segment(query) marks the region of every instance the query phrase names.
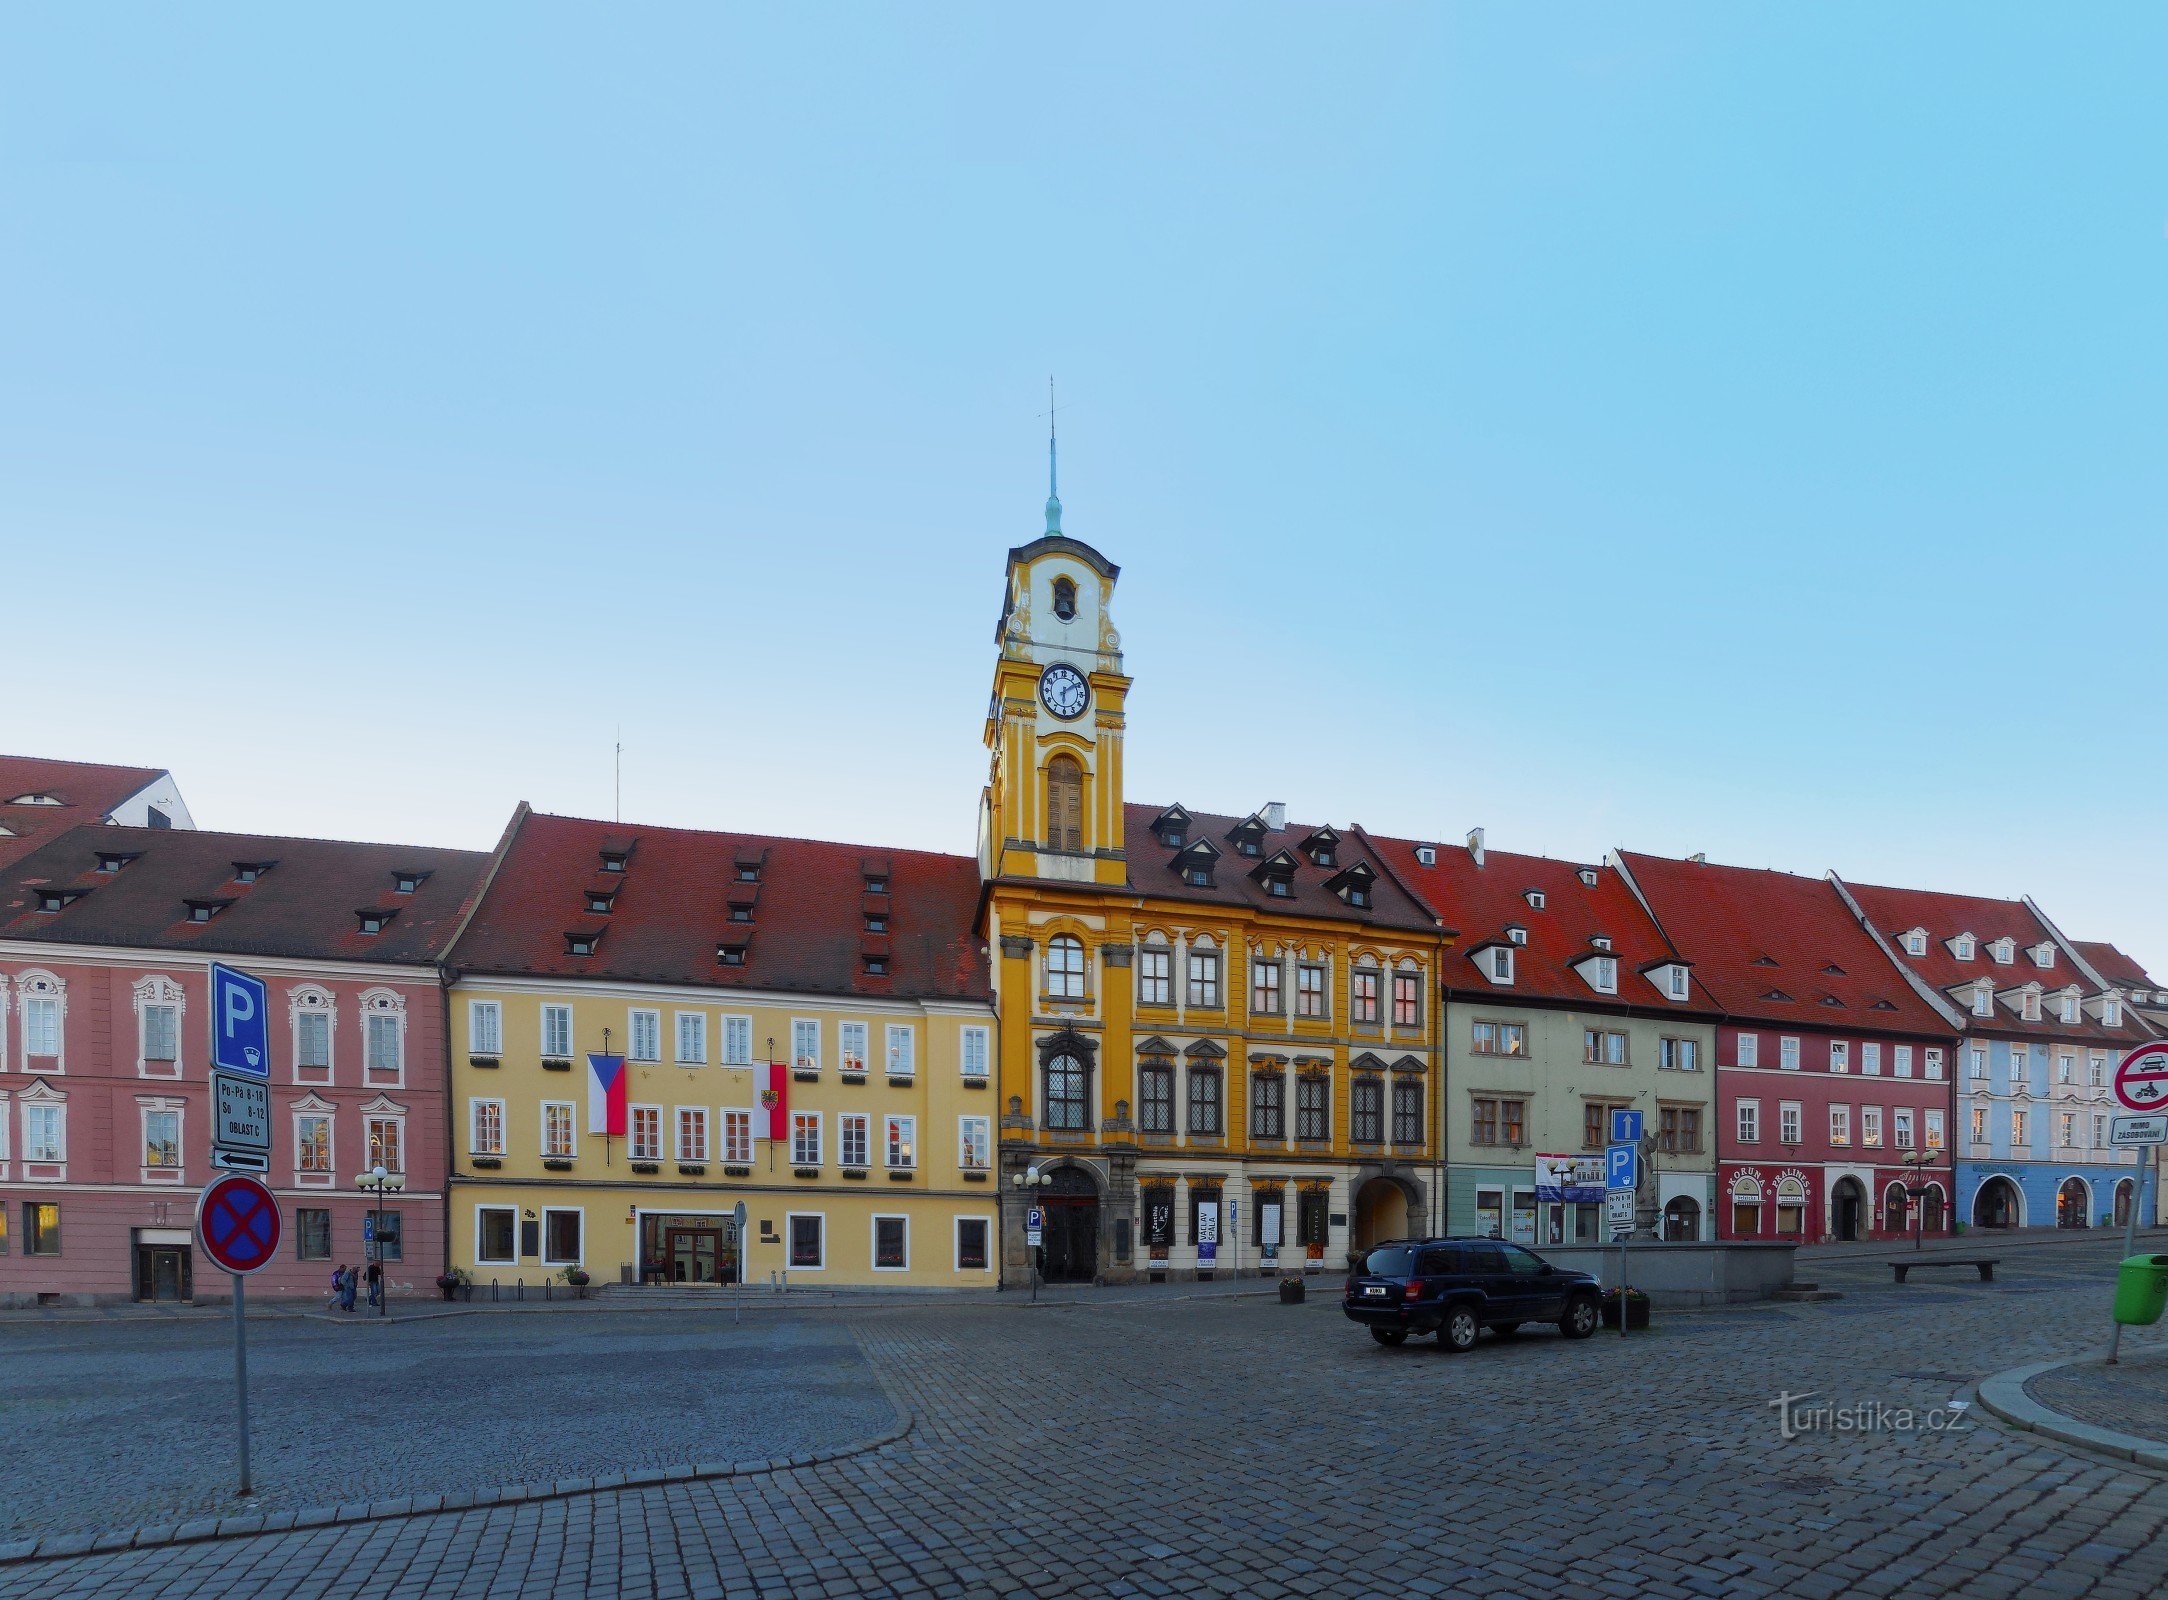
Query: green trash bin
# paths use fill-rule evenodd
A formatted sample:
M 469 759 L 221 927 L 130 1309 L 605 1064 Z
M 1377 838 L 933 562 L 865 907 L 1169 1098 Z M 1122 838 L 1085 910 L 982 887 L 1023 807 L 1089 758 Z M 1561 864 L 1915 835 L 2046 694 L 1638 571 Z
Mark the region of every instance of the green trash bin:
M 2125 1325 L 2146 1326 L 2159 1321 L 2168 1305 L 2168 1254 L 2145 1254 L 2127 1257 L 2120 1263 L 2112 1315 L 2115 1322 Z

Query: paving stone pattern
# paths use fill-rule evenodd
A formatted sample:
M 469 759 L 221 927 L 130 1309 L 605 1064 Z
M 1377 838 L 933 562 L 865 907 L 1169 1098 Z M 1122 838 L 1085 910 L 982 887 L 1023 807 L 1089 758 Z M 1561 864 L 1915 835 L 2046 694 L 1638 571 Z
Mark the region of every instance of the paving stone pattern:
M 1845 1301 L 1667 1320 L 1649 1335 L 1567 1343 L 1546 1329 L 1453 1358 L 1427 1344 L 1381 1350 L 1326 1302 L 1293 1308 L 1247 1298 L 1026 1309 L 972 1306 L 854 1312 L 852 1322 L 879 1375 L 916 1416 L 908 1437 L 825 1466 L 0 1568 L 7 1600 L 87 1596 L 404 1597 L 1035 1596 L 1656 1596 L 2134 1597 L 2168 1593 L 2168 1481 L 1979 1422 L 1966 1431 L 1779 1436 L 1771 1400 L 1780 1390 L 1931 1411 L 1987 1373 L 2085 1349 L 2105 1332 L 2100 1267 L 2079 1252 L 2011 1263 L 2008 1284 L 1895 1289 L 1880 1264 L 1817 1269 Z
M 2092 1364 L 2062 1368 L 2031 1379 L 2025 1384 L 2026 1393 L 2038 1402 L 2079 1422 L 2155 1440 L 2168 1441 L 2168 1359 L 2125 1359 L 2116 1369 Z

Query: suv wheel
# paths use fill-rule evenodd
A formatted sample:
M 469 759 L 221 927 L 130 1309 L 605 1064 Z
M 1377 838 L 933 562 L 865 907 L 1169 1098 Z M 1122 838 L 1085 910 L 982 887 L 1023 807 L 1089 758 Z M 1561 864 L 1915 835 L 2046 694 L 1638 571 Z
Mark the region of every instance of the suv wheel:
M 1377 1327 L 1373 1327 L 1370 1331 L 1373 1338 L 1383 1346 L 1396 1347 L 1404 1345 L 1408 1337 L 1407 1331 Z
M 1438 1333 L 1438 1340 L 1441 1347 L 1454 1353 L 1461 1353 L 1473 1348 L 1477 1341 L 1479 1326 L 1473 1308 L 1461 1306 L 1450 1309 Z
M 1583 1294 L 1572 1298 L 1560 1323 L 1561 1333 L 1568 1339 L 1580 1339 L 1589 1337 L 1595 1332 L 1600 1320 L 1600 1309 L 1595 1296 Z

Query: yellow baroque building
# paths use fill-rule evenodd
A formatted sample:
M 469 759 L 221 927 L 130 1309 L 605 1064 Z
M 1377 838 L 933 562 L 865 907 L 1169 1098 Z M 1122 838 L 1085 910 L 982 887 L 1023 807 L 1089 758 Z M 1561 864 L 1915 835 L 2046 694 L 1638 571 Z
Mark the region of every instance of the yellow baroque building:
M 1050 1279 L 1080 1281 L 1341 1267 L 1350 1248 L 1439 1225 L 1439 967 L 1452 936 L 1357 829 L 1291 825 L 1277 804 L 1239 817 L 1128 803 L 1122 789 L 1125 706 L 1130 688 L 1110 607 L 1119 570 L 1092 547 L 1059 532 L 1059 502 L 1049 501 L 1047 535 L 1009 552 L 985 740 L 991 760 L 979 818 L 979 866 L 998 1013 L 1004 1264 L 1013 1278 L 1036 1256 Z
M 451 1259 L 485 1288 L 585 1271 L 595 1285 L 759 1283 L 991 1287 L 999 1280 L 993 1025 L 984 948 L 973 926 L 980 886 L 969 858 L 771 837 L 632 826 L 539 814 L 519 807 L 480 898 L 448 957 L 452 1070 Z M 730 1226 L 737 1204 L 746 1206 L 745 1238 Z

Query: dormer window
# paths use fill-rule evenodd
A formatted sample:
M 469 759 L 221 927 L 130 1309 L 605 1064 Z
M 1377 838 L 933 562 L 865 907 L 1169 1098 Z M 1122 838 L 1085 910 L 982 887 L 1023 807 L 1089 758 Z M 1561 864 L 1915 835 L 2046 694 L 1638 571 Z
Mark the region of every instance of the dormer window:
M 1968 961 L 1974 959 L 1976 954 L 1976 942 L 1973 936 L 1968 933 L 1959 935 L 1952 943 L 1952 952 L 1956 959 Z
M 1486 962 L 1486 975 L 1494 984 L 1511 985 L 1513 981 L 1514 951 L 1510 946 L 1494 946 L 1484 953 Z
M 276 863 L 269 861 L 252 861 L 242 862 L 236 861 L 233 865 L 233 881 L 244 884 L 256 882 L 269 872 Z
M 2014 940 L 2006 936 L 1995 941 L 1989 947 L 1991 957 L 1995 963 L 2004 965 L 2011 964 L 2015 958 L 2015 949 Z
M 2023 995 L 2021 1003 L 2021 1014 L 2024 1021 L 2037 1022 L 2041 1020 L 2042 1013 L 2039 992 L 2029 989 Z
M 1239 854 L 1254 858 L 1262 855 L 1262 843 L 1267 829 L 1261 817 L 1254 814 L 1230 830 L 1228 836 L 1233 842 Z
M 730 907 L 728 920 L 732 923 L 739 924 L 750 924 L 753 920 L 753 908 L 748 905 L 735 905 Z
M 85 891 L 80 890 L 45 888 L 36 891 L 37 910 L 42 913 L 58 913 L 81 897 Z
M 565 933 L 566 953 L 571 956 L 586 957 L 596 954 L 602 934 L 591 930 Z
M 223 911 L 230 902 L 222 899 L 192 899 L 184 902 L 187 908 L 187 921 L 197 924 L 207 924 Z
M 1366 884 L 1351 883 L 1346 890 L 1346 903 L 1353 907 L 1364 908 L 1370 905 L 1370 891 Z
M 1523 897 L 1530 909 L 1540 911 L 1546 909 L 1547 899 L 1545 892 L 1537 889 L 1524 890 Z
M 884 977 L 888 975 L 889 967 L 888 959 L 880 956 L 867 956 L 864 961 L 865 974 L 870 977 Z
M 742 883 L 760 883 L 761 872 L 758 863 L 741 863 L 736 867 L 735 880 Z
M 1518 925 L 1509 925 L 1506 930 L 1506 935 L 1510 943 L 1516 946 L 1526 946 L 1529 935 L 1525 927 Z
M 356 912 L 360 934 L 377 935 L 389 927 L 399 913 L 395 908 L 366 908 Z
M 1266 892 L 1271 896 L 1283 898 L 1290 897 L 1292 892 L 1291 880 L 1281 876 L 1270 876 L 1265 881 Z
M 1612 941 L 1608 936 L 1596 935 L 1591 937 L 1591 944 L 1594 949 L 1601 951 L 1610 951 L 1612 947 Z
M 1323 827 L 1315 831 L 1303 842 L 1302 849 L 1312 865 L 1322 868 L 1332 869 L 1337 867 L 1337 847 L 1340 838 L 1335 829 Z
M 97 873 L 109 875 L 117 873 L 130 863 L 139 858 L 140 852 L 123 852 L 99 851 L 98 858 Z
M 728 967 L 742 967 L 745 962 L 745 946 L 738 944 L 724 944 L 718 946 L 717 957 L 720 965 Z
M 2076 1024 L 2080 1019 L 2080 1003 L 2076 992 L 2067 992 L 2060 997 L 2059 1012 L 2061 1022 L 2065 1024 Z
M 1064 575 L 1056 578 L 1053 583 L 1053 610 L 1059 620 L 1066 622 L 1075 620 L 1077 613 L 1077 595 L 1075 583 Z
M 1584 886 L 1594 888 L 1598 882 L 1598 874 L 1596 869 L 1591 867 L 1584 867 L 1577 870 L 1577 875 Z
M 1291 898 L 1293 879 L 1298 863 L 1293 854 L 1281 848 L 1252 872 L 1258 878 L 1267 894 L 1277 898 Z
M 589 889 L 586 893 L 586 908 L 590 914 L 609 915 L 614 909 L 615 890 L 607 888 Z
M 1183 868 L 1183 879 L 1190 886 L 1204 888 L 1212 887 L 1212 878 L 1209 868 L 1198 865 L 1191 865 Z
M 1419 865 L 1425 867 L 1435 867 L 1437 860 L 1437 851 L 1435 845 L 1423 844 L 1417 846 L 1415 850 L 1415 856 Z
M 433 873 L 429 870 L 417 869 L 394 871 L 394 892 L 401 895 L 410 895 L 417 892 Z
M 617 874 L 626 871 L 629 852 L 621 849 L 605 849 L 599 852 L 600 865 L 603 872 Z
M 15 796 L 7 803 L 15 805 L 49 807 L 57 807 L 65 804 L 60 798 L 51 794 L 42 792 L 27 792 Z
M 1972 1014 L 1978 1017 L 1991 1017 L 1993 1013 L 1993 994 L 1989 987 L 1982 985 L 1973 990 L 1972 1003 Z
M 1183 883 L 1191 887 L 1206 888 L 1213 887 L 1213 867 L 1219 853 L 1209 840 L 1200 839 L 1181 850 L 1174 859 L 1174 866 Z
M 865 894 L 884 895 L 889 892 L 888 880 L 885 875 L 879 876 L 869 875 L 865 880 Z
M 1903 946 L 1908 956 L 1921 957 L 1927 953 L 1928 936 L 1924 930 L 1914 929 L 1903 936 Z
M 889 930 L 888 918 L 884 915 L 870 914 L 865 917 L 865 932 L 872 934 L 886 934 Z
M 2050 942 L 2044 942 L 2031 950 L 2030 954 L 2037 968 L 2044 970 L 2052 970 L 2055 960 L 2055 946 Z
M 1671 999 L 1684 1000 L 1689 997 L 1690 978 L 1687 967 L 1674 964 L 1666 969 L 1665 991 Z
M 2104 998 L 2102 1006 L 2102 1022 L 2106 1027 L 2115 1028 L 2122 1026 L 2122 1012 L 2121 1001 L 2118 997 L 2111 995 Z
M 1592 964 L 1591 982 L 1598 993 L 1615 994 L 1617 987 L 1617 962 L 1615 957 L 1604 955 L 1595 959 Z

